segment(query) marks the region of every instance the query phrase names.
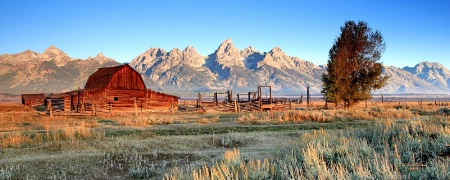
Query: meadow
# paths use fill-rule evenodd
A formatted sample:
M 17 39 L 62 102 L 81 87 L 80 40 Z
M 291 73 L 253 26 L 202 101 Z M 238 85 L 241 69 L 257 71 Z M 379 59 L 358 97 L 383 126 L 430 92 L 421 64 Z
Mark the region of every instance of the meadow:
M 448 106 L 442 106 L 431 103 L 403 102 L 401 103 L 370 103 L 367 108 L 363 104 L 351 109 L 307 109 L 300 107 L 295 110 L 243 113 L 210 112 L 204 113 L 192 112 L 125 114 L 90 116 L 58 116 L 50 117 L 33 109 L 14 104 L 0 105 L 0 179 L 450 179 L 450 110 Z M 315 103 L 316 107 L 321 107 L 320 103 Z

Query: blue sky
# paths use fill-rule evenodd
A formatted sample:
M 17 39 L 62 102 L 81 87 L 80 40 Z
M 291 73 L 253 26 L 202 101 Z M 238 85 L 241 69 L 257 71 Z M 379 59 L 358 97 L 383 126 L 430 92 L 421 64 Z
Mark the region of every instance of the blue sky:
M 353 1 L 339 0 L 310 0 L 274 1 L 256 0 L 240 1 L 236 0 L 198 1 L 147 1 L 95 0 L 39 1 L 1 0 L 0 5 L 0 54 L 15 54 L 29 49 L 41 53 L 49 46 L 54 45 L 72 57 L 84 59 L 102 52 L 105 56 L 113 58 L 120 62 L 128 62 L 151 47 L 160 47 L 168 51 L 176 47 L 182 49 L 189 45 L 195 47 L 199 53 L 205 56 L 214 52 L 225 39 L 232 38 L 236 48 L 243 49 L 250 45 L 262 52 L 267 52 L 277 46 L 289 55 L 313 62 L 318 65 L 325 64 L 328 58 L 328 52 L 334 41 L 340 32 L 339 28 L 348 20 L 366 21 L 373 30 L 380 30 L 385 39 L 387 49 L 380 60 L 385 64 L 399 67 L 412 66 L 422 61 L 439 62 L 450 68 L 450 1 L 402 0 L 380 1 L 358 0 Z

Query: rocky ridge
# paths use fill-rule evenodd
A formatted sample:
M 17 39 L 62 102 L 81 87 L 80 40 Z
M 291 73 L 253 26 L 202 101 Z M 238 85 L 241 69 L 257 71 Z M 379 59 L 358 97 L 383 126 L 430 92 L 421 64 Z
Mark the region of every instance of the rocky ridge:
M 94 73 L 99 67 L 115 66 L 121 64 L 107 57 L 100 53 L 96 57 L 83 60 L 82 59 L 70 58 L 66 53 L 53 46 L 51 46 L 42 53 L 42 54 L 27 50 L 21 53 L 9 55 L 10 54 L 0 55 L 0 82 L 0 93 L 13 93 L 17 94 L 24 93 L 34 93 L 45 92 L 47 93 L 69 91 L 84 87 L 86 81 L 90 74 Z
M 200 55 L 194 47 L 189 46 L 183 49 L 174 48 L 169 51 L 159 48 L 151 48 L 134 58 L 129 64 L 139 72 L 143 74 L 143 78 L 148 88 L 182 95 L 189 93 L 208 91 L 221 91 L 232 90 L 239 93 L 244 93 L 256 90 L 257 85 L 271 85 L 275 94 L 292 95 L 306 94 L 306 86 L 311 86 L 311 93 L 320 94 L 322 84 L 321 79 L 322 74 L 326 72 L 327 65 L 318 66 L 308 61 L 286 55 L 280 47 L 275 47 L 268 52 L 261 52 L 250 46 L 242 50 L 236 48 L 231 39 L 227 39 L 219 45 L 216 51 L 206 56 Z M 88 77 L 100 67 L 113 66 L 121 64 L 105 56 L 101 53 L 94 57 L 89 57 L 84 60 L 70 57 L 62 51 L 53 46 L 51 46 L 41 54 L 28 50 L 21 53 L 0 55 L 0 81 L 5 83 L 0 84 L 0 93 L 28 93 L 69 91 L 83 87 Z M 450 71 L 439 63 L 423 62 L 412 67 L 396 68 L 398 67 L 385 66 L 384 74 L 390 77 L 385 87 L 373 93 L 397 94 L 401 93 L 438 94 L 450 94 Z
M 268 52 L 260 52 L 251 46 L 239 51 L 234 45 L 231 39 L 227 39 L 218 46 L 217 50 L 213 53 L 204 57 L 195 52 L 195 60 L 187 56 L 183 55 L 179 61 L 184 62 L 183 66 L 163 66 L 163 64 L 174 61 L 168 55 L 173 53 L 177 54 L 180 52 L 172 50 L 168 54 L 162 49 L 158 49 L 159 56 L 155 56 L 153 51 L 146 51 L 131 61 L 130 65 L 142 73 L 148 75 L 151 79 L 147 84 L 156 84 L 160 89 L 173 90 L 183 89 L 185 91 L 203 91 L 224 90 L 231 89 L 239 91 L 254 91 L 257 85 L 271 85 L 272 89 L 282 94 L 291 94 L 306 93 L 306 86 L 310 86 L 313 93 L 320 93 L 322 83 L 321 78 L 322 73 L 326 72 L 326 65 L 322 66 L 318 66 L 308 61 L 303 60 L 297 57 L 292 57 L 285 54 L 280 47 L 275 47 Z M 425 62 L 426 67 L 420 68 L 425 65 L 418 64 L 419 67 L 411 70 L 406 67 L 402 69 L 385 65 L 385 70 L 384 74 L 390 77 L 387 86 L 382 89 L 376 91 L 373 93 L 387 93 L 391 94 L 402 93 L 450 94 L 449 81 L 449 74 L 447 69 L 438 63 L 429 63 Z

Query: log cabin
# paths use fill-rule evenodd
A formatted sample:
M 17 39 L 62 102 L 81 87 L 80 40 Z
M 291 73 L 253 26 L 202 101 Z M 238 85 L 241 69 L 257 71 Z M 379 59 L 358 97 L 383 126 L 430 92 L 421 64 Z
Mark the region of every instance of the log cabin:
M 22 104 L 29 107 L 42 106 L 46 105 L 45 104 L 45 96 L 42 92 L 41 94 L 22 94 L 21 96 Z
M 141 75 L 127 64 L 113 67 L 100 68 L 88 78 L 87 82 L 84 89 L 63 93 L 64 105 L 64 111 L 74 111 L 78 112 L 87 111 L 101 111 L 105 112 L 129 111 L 138 112 L 161 111 L 174 111 L 178 110 L 178 97 L 154 91 L 150 89 L 147 89 Z

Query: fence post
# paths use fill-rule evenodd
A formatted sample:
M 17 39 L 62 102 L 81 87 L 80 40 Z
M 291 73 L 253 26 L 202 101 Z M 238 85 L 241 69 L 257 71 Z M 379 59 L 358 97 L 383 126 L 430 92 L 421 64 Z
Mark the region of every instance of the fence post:
M 52 117 L 53 117 L 52 110 L 52 108 L 51 99 L 47 99 L 47 108 L 49 112 L 49 116 Z
M 135 110 L 135 115 L 139 114 L 138 113 L 137 105 L 137 101 L 136 97 L 133 97 Z
M 310 108 L 310 99 L 309 86 L 307 86 L 307 108 Z
M 83 113 L 85 113 L 86 112 L 85 107 L 85 98 L 86 94 L 85 90 L 83 90 L 82 105 L 81 104 L 82 107 L 81 108 Z
M 198 108 L 201 108 L 202 104 L 202 97 L 200 93 L 198 93 Z

